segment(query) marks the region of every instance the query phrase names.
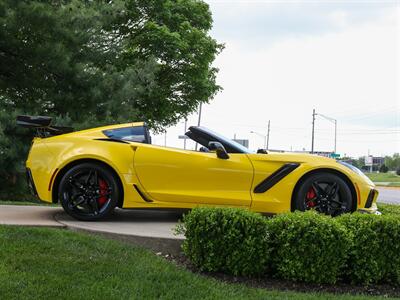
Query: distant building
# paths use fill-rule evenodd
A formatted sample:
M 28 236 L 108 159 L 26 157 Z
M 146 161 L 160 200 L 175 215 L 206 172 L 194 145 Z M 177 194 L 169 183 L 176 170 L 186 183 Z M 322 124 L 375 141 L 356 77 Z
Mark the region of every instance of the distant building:
M 365 165 L 363 166 L 362 167 L 363 170 L 370 171 L 378 171 L 383 164 L 384 164 L 385 158 L 383 157 L 374 157 L 370 155 L 365 157 Z
M 373 166 L 377 166 L 378 168 L 378 169 L 384 164 L 385 158 L 383 157 L 373 157 Z

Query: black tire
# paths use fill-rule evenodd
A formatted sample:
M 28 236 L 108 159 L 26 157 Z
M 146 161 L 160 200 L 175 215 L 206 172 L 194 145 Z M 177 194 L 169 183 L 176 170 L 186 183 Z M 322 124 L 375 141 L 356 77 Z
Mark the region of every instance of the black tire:
M 306 178 L 296 190 L 294 200 L 294 209 L 302 211 L 311 210 L 316 210 L 316 211 L 327 215 L 336 216 L 343 213 L 352 212 L 354 209 L 354 204 L 351 191 L 347 183 L 339 176 L 331 173 L 321 172 L 312 175 Z
M 121 193 L 119 185 L 113 173 L 107 167 L 97 163 L 82 163 L 71 168 L 65 173 L 60 182 L 58 194 L 61 203 L 66 213 L 79 220 L 88 221 L 93 221 L 102 219 L 110 215 L 118 203 Z

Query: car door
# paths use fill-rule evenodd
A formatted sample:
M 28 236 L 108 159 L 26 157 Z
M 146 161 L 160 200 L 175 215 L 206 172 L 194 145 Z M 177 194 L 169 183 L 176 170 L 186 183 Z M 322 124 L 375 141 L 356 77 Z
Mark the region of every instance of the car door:
M 220 159 L 213 151 L 208 153 L 155 146 L 145 145 L 137 147 L 134 159 L 134 167 L 140 182 L 145 191 L 156 201 L 171 202 L 197 203 L 202 204 L 225 205 L 242 206 L 249 207 L 251 203 L 251 196 L 250 192 L 253 176 L 253 167 L 247 155 L 243 153 L 235 153 L 229 154 L 229 159 Z

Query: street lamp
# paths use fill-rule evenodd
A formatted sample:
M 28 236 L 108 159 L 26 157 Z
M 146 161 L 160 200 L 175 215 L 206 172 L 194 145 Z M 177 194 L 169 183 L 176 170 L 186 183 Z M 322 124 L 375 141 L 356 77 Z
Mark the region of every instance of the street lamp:
M 318 115 L 333 123 L 334 123 L 335 127 L 334 145 L 334 153 L 336 153 L 337 143 L 337 120 L 333 118 L 326 116 L 322 114 L 315 113 L 315 115 Z
M 266 144 L 267 135 L 264 135 L 260 133 L 254 131 L 250 131 L 250 133 L 252 133 L 264 138 L 264 149 L 268 150 Z

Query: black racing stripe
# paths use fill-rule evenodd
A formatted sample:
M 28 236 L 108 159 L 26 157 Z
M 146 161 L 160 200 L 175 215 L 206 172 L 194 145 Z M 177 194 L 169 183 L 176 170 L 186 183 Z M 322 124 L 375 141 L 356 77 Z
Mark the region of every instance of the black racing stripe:
M 294 170 L 301 164 L 297 163 L 287 163 L 273 173 L 265 179 L 254 188 L 254 193 L 263 193 L 270 189 L 271 188 L 286 176 Z

